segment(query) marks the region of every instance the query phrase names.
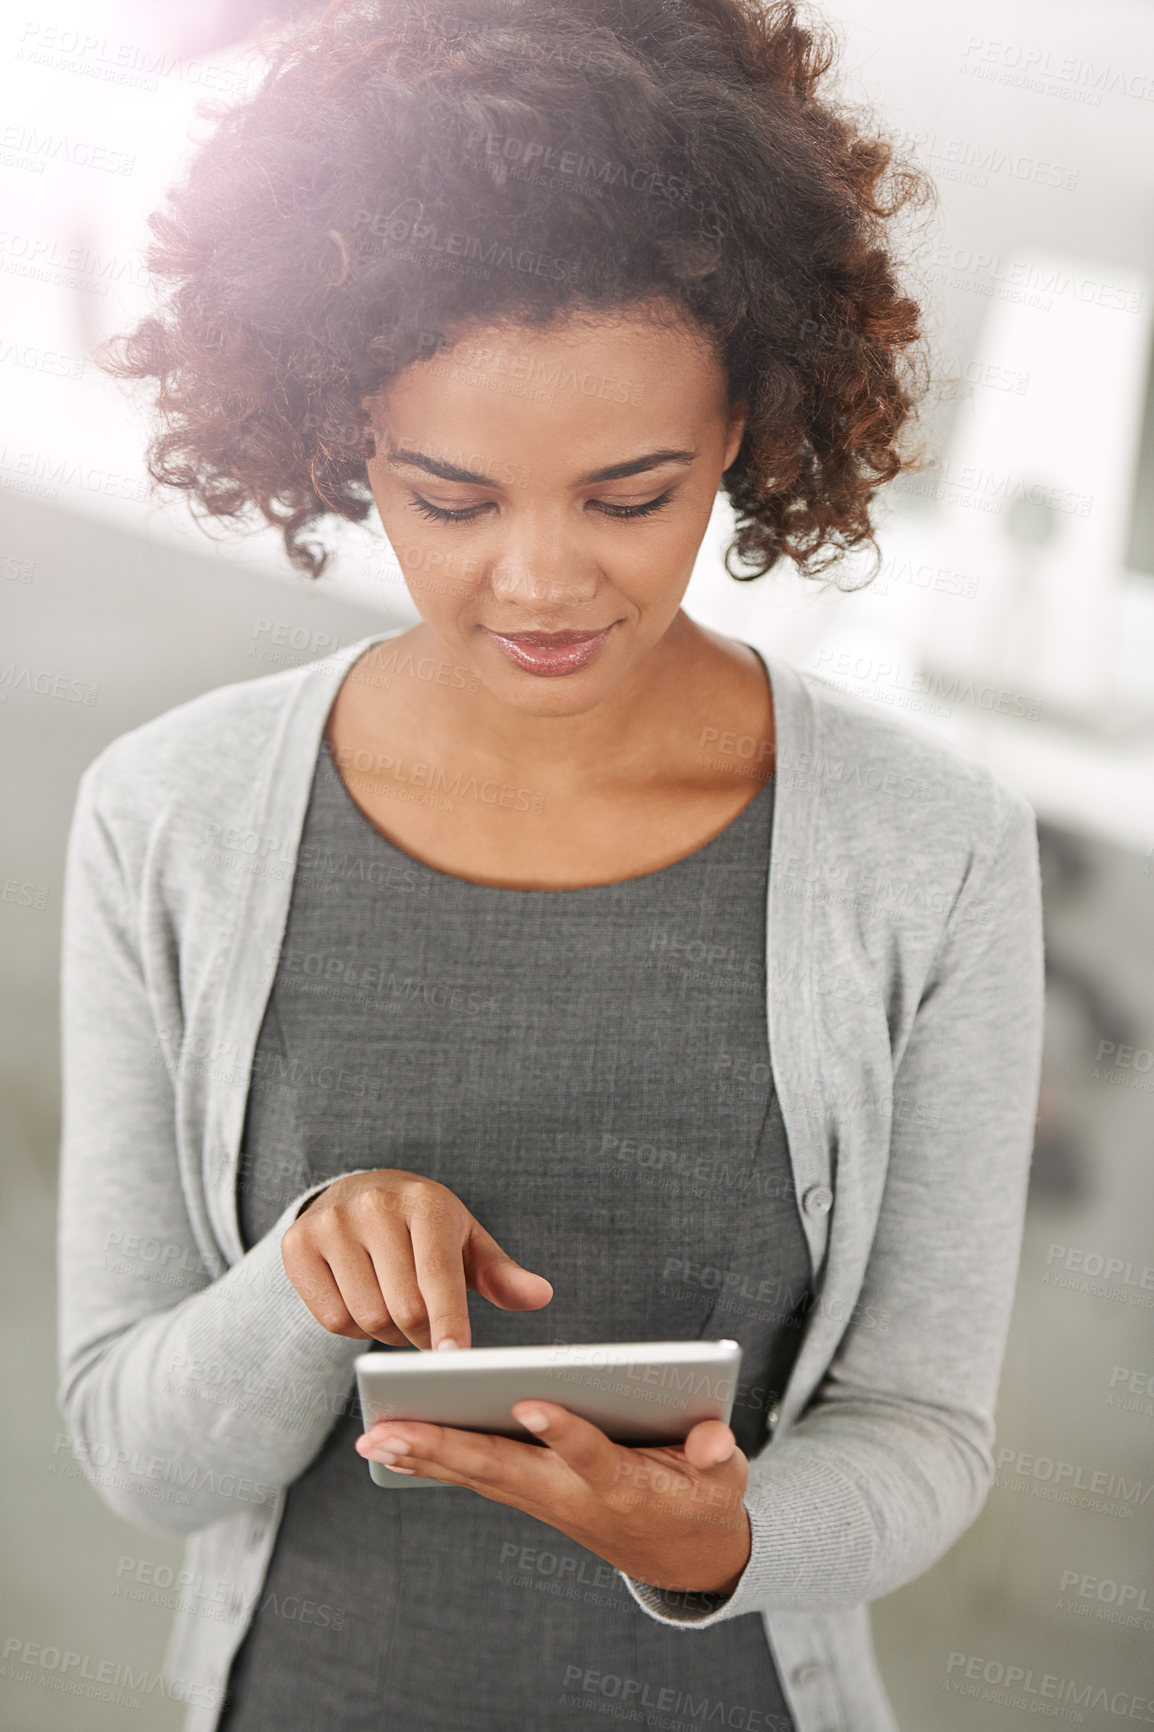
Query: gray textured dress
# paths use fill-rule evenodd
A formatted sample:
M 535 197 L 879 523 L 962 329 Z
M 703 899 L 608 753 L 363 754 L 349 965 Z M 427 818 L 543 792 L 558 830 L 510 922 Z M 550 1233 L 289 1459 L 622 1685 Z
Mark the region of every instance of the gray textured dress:
M 476 885 L 424 865 L 394 846 L 362 813 L 321 745 L 282 948 L 255 1055 L 238 1182 L 242 1233 L 247 1250 L 303 1188 L 354 1167 L 403 1167 L 449 1186 L 511 1256 L 553 1282 L 554 1300 L 539 1312 L 505 1312 L 469 1292 L 473 1346 L 732 1336 L 744 1347 L 741 1382 L 731 1424 L 750 1457 L 766 1443 L 765 1415 L 784 1385 L 813 1291 L 769 1059 L 765 1006 L 765 917 L 774 781 L 713 841 L 665 869 L 619 883 L 571 890 L 523 891 Z M 659 1624 L 636 1604 L 615 1569 L 556 1529 L 462 1487 L 378 1489 L 353 1445 L 362 1428 L 354 1390 L 319 1454 L 290 1490 L 255 1616 L 234 1661 L 220 1732 L 543 1732 L 588 1725 L 590 1712 L 668 1729 L 734 1726 L 793 1732 L 760 1615 L 746 1615 L 697 1632 Z

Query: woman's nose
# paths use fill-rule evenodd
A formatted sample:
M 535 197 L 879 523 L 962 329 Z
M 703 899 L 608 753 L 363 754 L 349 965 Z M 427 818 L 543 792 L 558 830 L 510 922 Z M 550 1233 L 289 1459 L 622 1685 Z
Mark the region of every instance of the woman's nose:
M 570 551 L 543 552 L 539 549 L 507 553 L 498 559 L 490 573 L 490 587 L 496 596 L 519 603 L 578 608 L 591 602 L 597 591 L 597 571 L 592 565 L 583 569 L 581 560 Z

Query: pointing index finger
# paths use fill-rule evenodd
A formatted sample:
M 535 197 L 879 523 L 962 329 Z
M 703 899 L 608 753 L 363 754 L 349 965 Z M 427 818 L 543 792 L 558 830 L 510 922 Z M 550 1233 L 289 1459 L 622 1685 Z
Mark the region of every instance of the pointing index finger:
M 427 1310 L 431 1349 L 451 1345 L 467 1349 L 471 1344 L 471 1328 L 468 1310 L 463 1251 L 458 1241 L 446 1238 L 443 1222 L 439 1225 L 436 1217 L 417 1212 L 409 1222 L 416 1277 Z

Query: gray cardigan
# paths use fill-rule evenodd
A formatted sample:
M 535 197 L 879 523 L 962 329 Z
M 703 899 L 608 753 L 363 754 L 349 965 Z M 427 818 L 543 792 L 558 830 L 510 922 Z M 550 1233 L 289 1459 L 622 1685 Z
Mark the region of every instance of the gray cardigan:
M 767 910 L 768 1040 L 817 1295 L 766 1449 L 752 1462 L 747 1495 L 753 1554 L 735 1592 L 715 1609 L 670 1605 L 627 1576 L 628 1589 L 651 1616 L 691 1629 L 750 1612 L 761 1613 L 799 1732 L 896 1732 L 874 1659 L 867 1605 L 927 1570 L 978 1515 L 991 1483 L 994 1409 L 1019 1256 L 1041 1060 L 1044 949 L 1036 829 L 1030 805 L 982 766 L 810 675 L 768 656 L 777 731 L 777 782 Z M 313 1186 L 246 1255 L 237 1222 L 236 1171 L 252 1057 L 284 930 L 300 835 L 323 726 L 344 672 L 384 631 L 314 663 L 212 690 L 113 740 L 81 775 L 66 859 L 62 978 L 63 1106 L 59 1263 L 59 1405 L 78 1463 L 107 1506 L 138 1527 L 189 1535 L 185 1589 L 166 1659 L 171 1694 L 189 1701 L 185 1732 L 215 1728 L 230 1663 L 258 1599 L 289 1485 L 307 1468 L 349 1400 L 360 1343 L 328 1333 L 311 1315 L 284 1272 L 279 1241 Z

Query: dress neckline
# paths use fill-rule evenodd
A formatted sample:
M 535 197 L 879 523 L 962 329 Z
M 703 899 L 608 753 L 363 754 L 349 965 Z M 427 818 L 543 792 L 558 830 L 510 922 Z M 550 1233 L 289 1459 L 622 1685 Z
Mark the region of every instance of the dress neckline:
M 648 883 L 676 870 L 692 866 L 707 852 L 731 836 L 737 826 L 755 810 L 761 815 L 767 792 L 772 792 L 775 776 L 772 770 L 757 792 L 723 828 L 695 849 L 652 871 L 593 885 L 534 888 L 485 884 L 444 870 L 408 852 L 376 825 L 355 800 L 338 767 L 326 736 L 322 730 L 318 755 L 317 774 L 329 774 L 335 783 L 339 798 L 351 811 L 359 825 L 365 827 L 379 843 L 392 850 L 413 867 L 449 883 L 503 896 L 527 896 L 531 897 L 577 895 L 618 890 L 627 885 Z M 746 645 L 757 656 L 768 685 L 771 678 L 765 660 L 753 645 Z M 328 769 L 321 770 L 322 762 Z

